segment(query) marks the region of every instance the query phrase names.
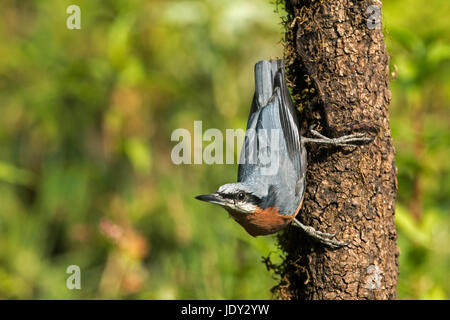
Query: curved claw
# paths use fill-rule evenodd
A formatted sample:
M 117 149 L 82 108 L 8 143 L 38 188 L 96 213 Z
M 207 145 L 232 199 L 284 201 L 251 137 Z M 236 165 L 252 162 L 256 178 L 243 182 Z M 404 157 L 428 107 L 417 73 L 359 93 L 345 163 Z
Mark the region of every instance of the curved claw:
M 326 233 L 315 230 L 313 227 L 307 226 L 303 224 L 295 218 L 293 220 L 294 225 L 298 226 L 299 227 L 306 233 L 313 238 L 323 244 L 328 246 L 332 248 L 340 248 L 348 245 L 348 243 L 342 242 L 340 242 L 336 240 L 332 240 L 335 236 L 335 234 Z
M 357 145 L 351 143 L 355 142 L 366 143 L 375 140 L 371 137 L 366 137 L 364 133 L 358 133 L 344 136 L 336 138 L 329 138 L 325 136 L 313 129 L 313 127 L 310 127 L 310 131 L 316 138 L 312 138 L 302 137 L 303 143 L 312 142 L 319 143 L 330 144 L 338 146 L 346 146 L 357 147 Z
M 320 231 L 315 230 L 312 228 L 315 232 L 316 234 L 325 238 L 331 239 L 335 237 L 336 234 L 334 233 L 331 234 L 331 233 L 320 232 Z
M 349 243 L 336 241 L 337 240 L 323 239 L 318 239 L 318 241 L 326 245 L 327 245 L 332 248 L 341 248 L 349 245 Z

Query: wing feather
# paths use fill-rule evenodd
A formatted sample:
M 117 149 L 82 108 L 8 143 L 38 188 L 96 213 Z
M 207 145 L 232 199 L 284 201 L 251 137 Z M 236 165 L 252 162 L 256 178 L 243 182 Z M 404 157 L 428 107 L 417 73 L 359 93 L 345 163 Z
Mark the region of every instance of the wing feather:
M 249 155 L 252 155 L 259 150 L 258 139 L 250 134 L 258 136 L 261 129 L 281 129 L 284 137 L 284 142 L 280 144 L 280 163 L 286 163 L 284 157 L 287 155 L 296 175 L 297 186 L 294 186 L 296 194 L 303 193 L 304 189 L 303 182 L 305 176 L 306 166 L 306 151 L 301 142 L 300 128 L 295 107 L 290 95 L 286 84 L 283 60 L 273 60 L 269 61 L 260 61 L 255 66 L 255 91 L 249 116 L 246 135 L 242 149 L 240 163 L 238 171 L 238 181 L 241 182 L 255 177 L 254 171 L 258 170 L 258 166 L 254 163 L 249 162 Z

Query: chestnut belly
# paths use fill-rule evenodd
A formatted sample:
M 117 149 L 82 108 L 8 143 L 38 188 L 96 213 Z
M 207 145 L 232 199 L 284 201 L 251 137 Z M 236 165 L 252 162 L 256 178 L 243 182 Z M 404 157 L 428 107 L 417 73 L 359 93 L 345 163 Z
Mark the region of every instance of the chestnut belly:
M 287 226 L 292 220 L 295 216 L 294 214 L 289 216 L 280 214 L 277 208 L 271 207 L 273 208 L 257 209 L 254 213 L 246 214 L 231 212 L 230 213 L 234 220 L 241 224 L 248 233 L 253 236 L 266 235 L 275 233 L 281 230 Z

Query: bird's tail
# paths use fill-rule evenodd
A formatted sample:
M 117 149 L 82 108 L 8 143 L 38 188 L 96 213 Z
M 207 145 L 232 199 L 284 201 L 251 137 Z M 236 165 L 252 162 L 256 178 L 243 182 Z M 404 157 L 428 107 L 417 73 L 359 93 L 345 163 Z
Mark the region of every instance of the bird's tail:
M 254 108 L 257 110 L 265 106 L 274 93 L 275 82 L 275 78 L 277 73 L 280 69 L 283 70 L 284 66 L 283 60 L 263 60 L 256 63 L 255 68 L 255 92 L 253 104 L 252 108 Z

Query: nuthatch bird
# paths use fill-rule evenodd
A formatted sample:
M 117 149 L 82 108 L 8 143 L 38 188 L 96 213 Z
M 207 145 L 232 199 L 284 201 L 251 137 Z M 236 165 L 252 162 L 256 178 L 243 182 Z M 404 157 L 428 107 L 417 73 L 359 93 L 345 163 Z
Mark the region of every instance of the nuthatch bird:
M 301 136 L 299 123 L 294 105 L 286 85 L 283 60 L 259 61 L 255 66 L 255 91 L 248 121 L 247 128 L 238 169 L 238 182 L 220 186 L 215 193 L 197 196 L 196 199 L 219 205 L 228 211 L 232 218 L 240 224 L 250 235 L 255 236 L 272 234 L 281 230 L 291 223 L 301 228 L 305 233 L 326 245 L 337 248 L 348 244 L 334 240 L 334 234 L 323 233 L 301 223 L 296 217 L 302 206 L 305 188 L 305 179 L 307 164 L 307 155 L 305 143 L 322 143 L 340 146 L 356 146 L 351 143 L 373 141 L 362 134 L 349 135 L 334 139 L 326 137 L 311 128 L 310 132 L 317 138 L 307 138 Z M 269 157 L 271 161 L 263 161 Z

